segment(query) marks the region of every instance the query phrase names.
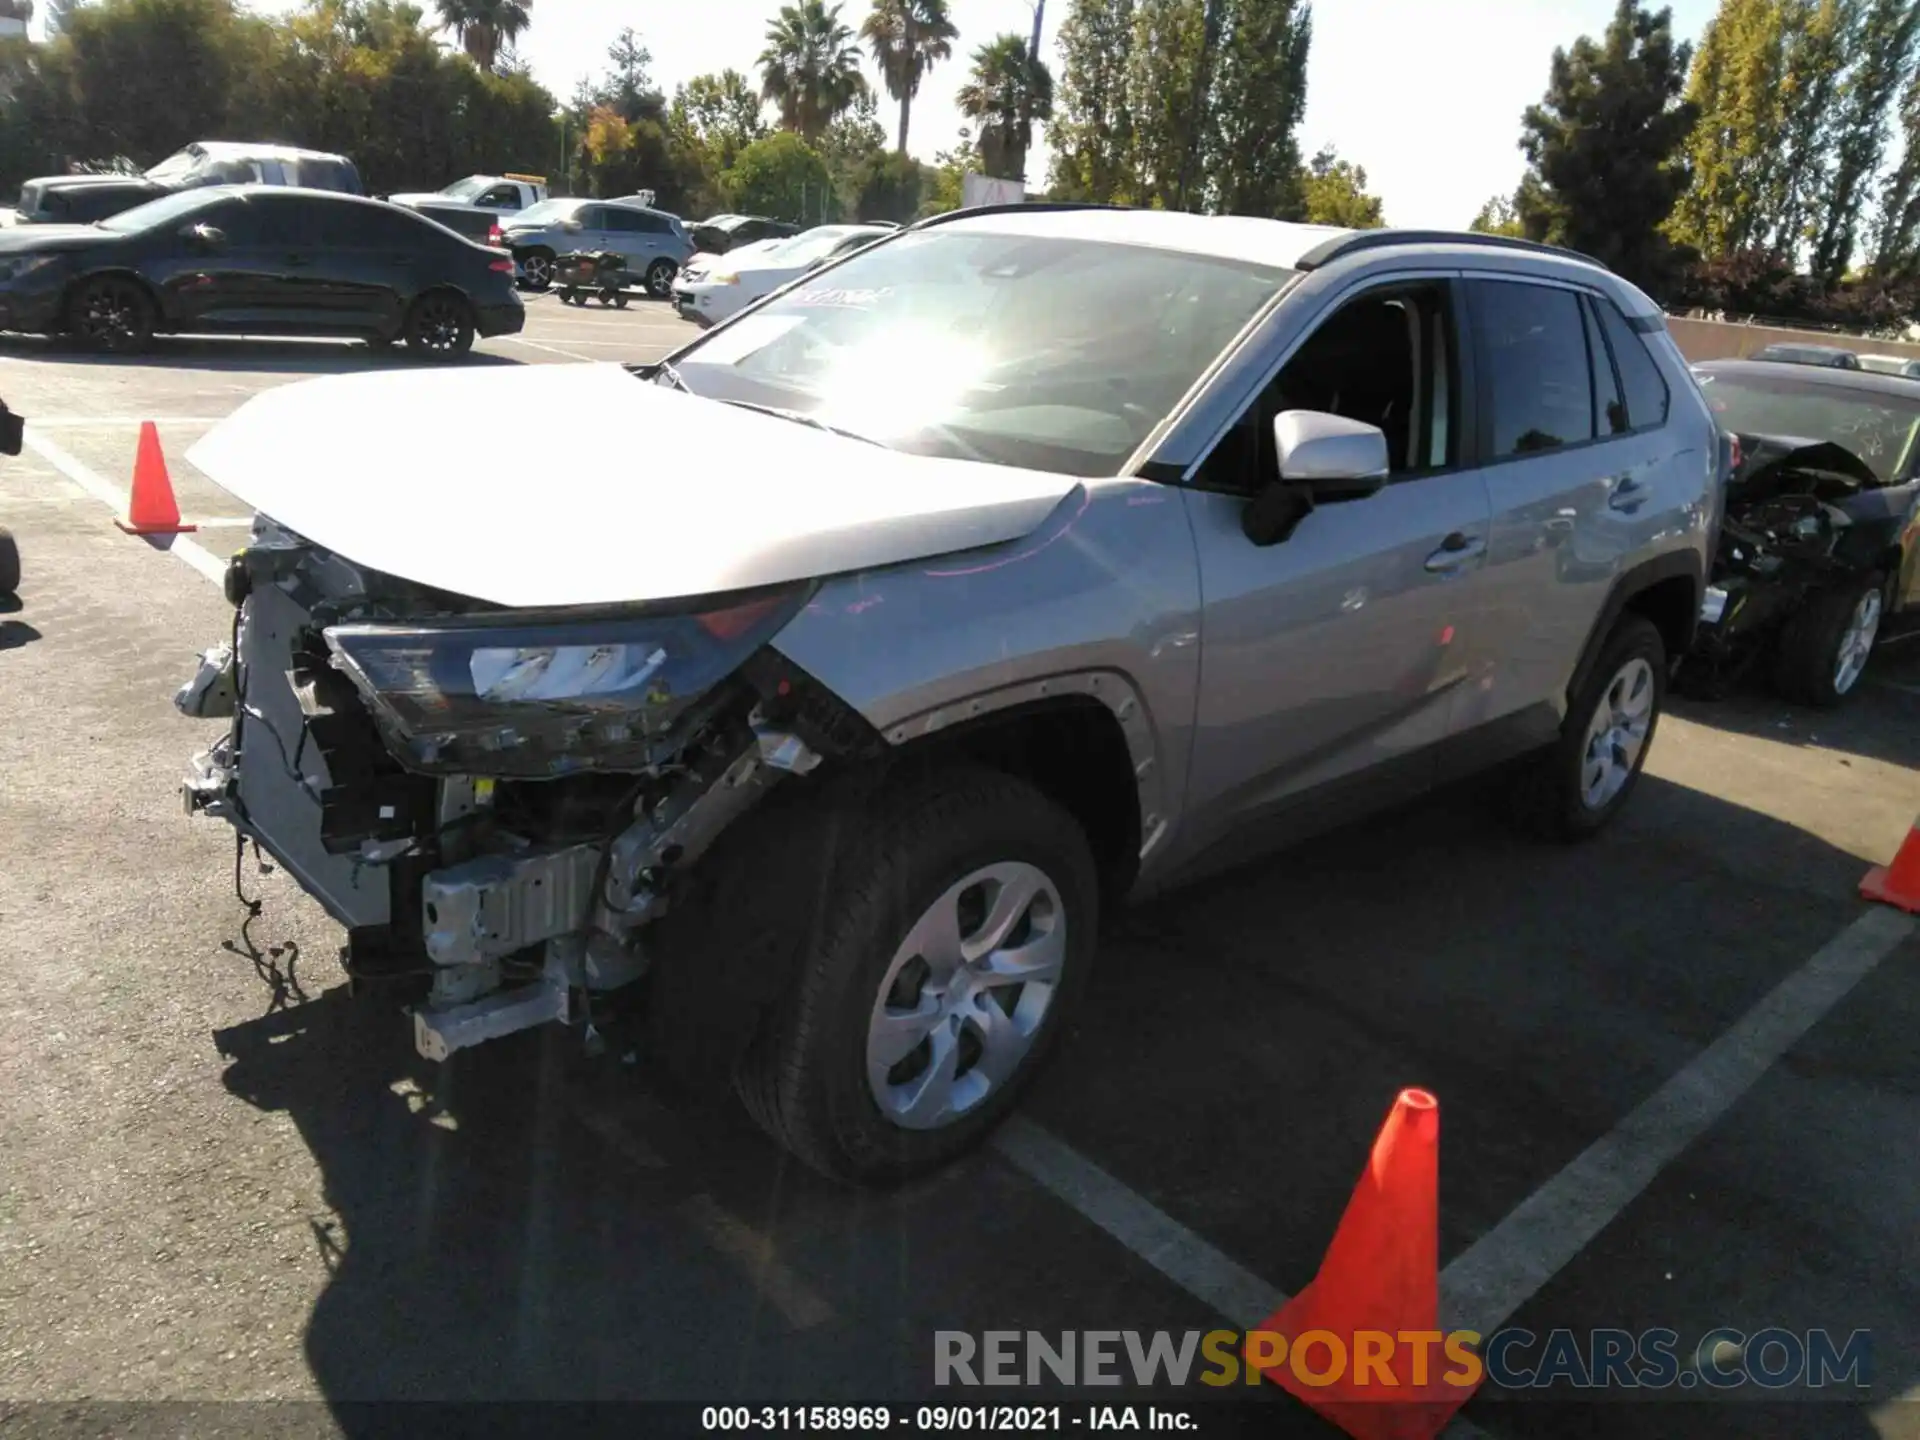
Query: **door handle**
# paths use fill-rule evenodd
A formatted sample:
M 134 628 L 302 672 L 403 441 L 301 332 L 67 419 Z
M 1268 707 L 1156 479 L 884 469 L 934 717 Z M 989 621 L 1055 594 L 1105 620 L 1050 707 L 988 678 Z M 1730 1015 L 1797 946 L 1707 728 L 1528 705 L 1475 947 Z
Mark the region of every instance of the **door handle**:
M 1444 539 L 1439 549 L 1428 556 L 1424 568 L 1431 573 L 1445 574 L 1455 571 L 1468 562 L 1484 553 L 1486 541 L 1481 536 L 1469 536 L 1463 532 L 1453 532 Z
M 1637 510 L 1645 501 L 1648 495 L 1648 486 L 1630 475 L 1618 477 L 1610 492 L 1608 502 L 1610 509 L 1630 513 Z

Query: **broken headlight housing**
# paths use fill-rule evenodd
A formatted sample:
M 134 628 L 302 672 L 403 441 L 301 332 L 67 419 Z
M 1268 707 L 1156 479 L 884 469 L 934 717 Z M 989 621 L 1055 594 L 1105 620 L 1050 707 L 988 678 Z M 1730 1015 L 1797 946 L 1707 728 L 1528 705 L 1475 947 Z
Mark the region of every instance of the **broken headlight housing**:
M 411 769 L 429 773 L 546 777 L 593 769 L 635 769 L 652 763 L 655 744 L 694 703 L 720 683 L 802 609 L 813 587 L 800 584 L 731 598 L 698 611 L 605 613 L 525 612 L 418 625 L 340 624 L 323 631 L 335 665 L 355 681 L 394 753 Z

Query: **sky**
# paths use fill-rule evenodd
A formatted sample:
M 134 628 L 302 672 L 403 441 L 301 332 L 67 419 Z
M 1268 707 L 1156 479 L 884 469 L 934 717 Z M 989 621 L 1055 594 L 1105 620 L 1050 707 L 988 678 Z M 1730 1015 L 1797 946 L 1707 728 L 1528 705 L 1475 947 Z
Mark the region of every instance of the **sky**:
M 1308 76 L 1308 105 L 1299 136 L 1303 156 L 1328 143 L 1367 172 L 1369 190 L 1383 198 L 1387 221 L 1398 226 L 1463 228 L 1490 196 L 1512 192 L 1524 168 L 1517 147 L 1521 112 L 1544 92 L 1553 50 L 1587 34 L 1599 35 L 1614 9 L 1613 0 L 1317 0 Z M 731 67 L 752 75 L 773 0 L 532 0 L 533 23 L 519 47 L 538 79 L 563 100 L 579 79 L 603 69 L 607 45 L 623 26 L 632 25 L 652 53 L 654 82 L 667 92 L 695 74 Z M 953 103 L 973 49 L 1003 31 L 1031 34 L 1032 0 L 951 0 L 950 11 L 961 34 L 954 59 L 929 75 L 914 106 L 909 148 L 925 160 L 951 145 L 963 120 Z M 1716 0 L 1671 0 L 1677 35 L 1697 42 L 1716 6 Z M 1056 36 L 1069 0 L 1046 0 L 1044 51 L 1059 76 Z M 301 0 L 252 0 L 253 9 L 283 13 Z M 892 136 L 898 108 L 881 93 L 881 119 Z M 856 29 L 866 0 L 845 0 L 844 19 Z M 1047 159 L 1043 143 L 1028 172 L 1043 184 Z M 423 185 L 459 177 L 420 177 Z M 869 60 L 868 79 L 879 86 Z

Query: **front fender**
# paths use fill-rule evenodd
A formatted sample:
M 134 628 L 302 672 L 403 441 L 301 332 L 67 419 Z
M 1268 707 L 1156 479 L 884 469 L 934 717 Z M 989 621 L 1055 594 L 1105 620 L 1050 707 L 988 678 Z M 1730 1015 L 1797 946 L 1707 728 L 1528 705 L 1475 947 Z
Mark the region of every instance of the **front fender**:
M 1183 804 L 1200 670 L 1200 591 L 1192 536 L 1176 491 L 1151 482 L 1125 479 L 1092 482 L 1067 497 L 1042 526 L 1017 541 L 828 579 L 805 610 L 774 638 L 774 646 L 860 712 L 895 747 L 995 712 L 1064 695 L 1095 699 L 1110 709 L 1127 740 L 1140 790 L 1142 872 L 1167 850 Z

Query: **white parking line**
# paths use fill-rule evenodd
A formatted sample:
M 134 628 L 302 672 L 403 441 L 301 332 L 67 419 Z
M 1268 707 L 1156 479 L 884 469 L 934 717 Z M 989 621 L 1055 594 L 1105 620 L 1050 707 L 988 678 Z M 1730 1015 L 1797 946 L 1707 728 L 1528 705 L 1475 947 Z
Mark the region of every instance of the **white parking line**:
M 176 416 L 65 416 L 52 418 L 30 417 L 28 422 L 37 429 L 79 429 L 93 427 L 136 426 L 149 421 L 161 426 L 210 426 L 220 423 L 218 417 Z
M 1892 951 L 1915 932 L 1916 922 L 1890 909 L 1869 910 L 1778 985 L 1731 1028 L 1625 1118 L 1448 1265 L 1441 1277 L 1441 1326 L 1491 1334 L 1590 1243 L 1668 1165 L 1726 1113 L 1798 1041 Z
M 38 422 L 29 422 L 23 437 L 25 446 L 81 490 L 117 513 L 126 502 L 125 492 L 99 475 L 52 441 L 37 433 Z M 185 535 L 176 535 L 157 542 L 155 546 L 185 563 L 215 584 L 221 584 L 227 564 Z
M 601 363 L 594 358 L 555 346 L 513 335 L 496 337 L 509 343 L 527 346 L 563 356 L 578 361 L 590 363 Z

